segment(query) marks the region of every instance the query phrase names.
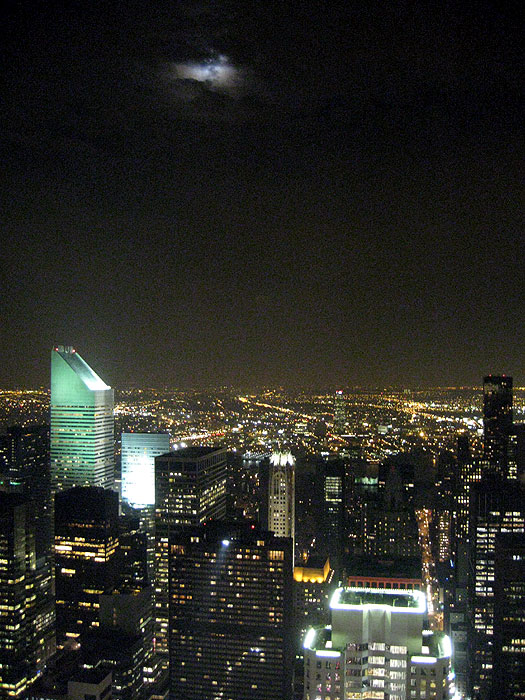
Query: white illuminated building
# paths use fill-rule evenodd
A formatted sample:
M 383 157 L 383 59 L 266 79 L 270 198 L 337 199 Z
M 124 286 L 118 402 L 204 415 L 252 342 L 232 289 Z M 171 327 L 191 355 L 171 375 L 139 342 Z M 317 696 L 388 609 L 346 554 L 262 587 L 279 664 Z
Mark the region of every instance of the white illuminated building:
M 141 508 L 155 505 L 155 457 L 170 452 L 169 435 L 165 433 L 122 433 L 121 453 L 122 475 L 122 499 L 134 508 Z
M 290 452 L 280 452 L 273 454 L 270 460 L 269 492 L 268 509 L 268 529 L 280 537 L 290 537 L 294 541 L 295 529 L 295 460 Z
M 304 700 L 359 700 L 367 698 L 381 700 L 448 700 L 454 696 L 453 674 L 451 670 L 451 643 L 449 637 L 441 633 L 424 629 L 427 616 L 426 598 L 423 592 L 382 589 L 340 588 L 334 593 L 331 603 L 331 626 L 312 628 L 307 632 L 304 642 Z

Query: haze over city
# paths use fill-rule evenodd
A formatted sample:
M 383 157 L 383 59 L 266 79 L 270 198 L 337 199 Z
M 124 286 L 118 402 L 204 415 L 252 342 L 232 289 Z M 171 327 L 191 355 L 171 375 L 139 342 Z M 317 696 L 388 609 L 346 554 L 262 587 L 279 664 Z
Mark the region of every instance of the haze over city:
M 72 344 L 100 360 L 112 385 L 161 386 L 281 384 L 292 386 L 474 386 L 489 370 L 524 377 L 522 189 L 521 37 L 518 4 L 508 2 L 498 9 L 490 2 L 425 4 L 368 2 L 329 8 L 314 4 L 225 2 L 113 2 L 109 4 L 13 3 L 4 11 L 4 91 L 1 117 L 3 272 L 0 386 L 35 386 L 48 384 L 47 351 L 56 343 Z

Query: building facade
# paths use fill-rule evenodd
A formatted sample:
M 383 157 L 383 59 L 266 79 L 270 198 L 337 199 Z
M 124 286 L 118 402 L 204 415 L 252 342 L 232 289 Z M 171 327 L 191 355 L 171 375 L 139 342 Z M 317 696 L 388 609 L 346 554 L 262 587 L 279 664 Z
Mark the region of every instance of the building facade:
M 478 695 L 482 700 L 490 697 L 492 685 L 494 627 L 496 539 L 501 534 L 520 534 L 523 538 L 525 531 L 525 495 L 517 481 L 510 482 L 495 474 L 487 474 L 472 490 L 469 539 L 468 602 L 470 627 L 468 632 L 470 681 L 469 692 L 474 696 Z
M 155 518 L 155 580 L 156 650 L 163 658 L 167 665 L 168 651 L 168 576 L 169 550 L 168 539 L 170 528 L 174 526 L 197 525 L 213 519 L 223 519 L 226 514 L 226 485 L 227 473 L 226 450 L 209 447 L 190 447 L 159 456 L 155 460 L 155 489 L 156 495 Z
M 116 492 L 96 487 L 77 487 L 55 494 L 55 568 L 57 635 L 76 639 L 85 631 L 99 626 L 99 596 L 115 587 L 118 579 L 118 496 Z
M 517 700 L 525 698 L 525 535 L 502 533 L 496 537 L 495 563 L 494 628 L 493 679 L 491 700 Z
M 134 508 L 150 507 L 155 505 L 155 457 L 170 452 L 169 433 L 122 433 L 121 441 L 122 493 L 122 499 Z
M 174 530 L 170 536 L 170 624 L 169 641 L 170 663 L 170 700 L 215 700 L 221 698 L 232 700 L 290 700 L 292 690 L 293 630 L 292 595 L 292 561 L 291 540 L 257 528 L 255 524 L 210 522 L 204 526 Z
M 114 488 L 114 446 L 113 442 L 114 422 L 113 414 L 114 402 L 113 389 L 105 384 L 73 348 L 69 346 L 57 346 L 52 350 L 51 363 L 51 414 L 50 437 L 51 472 L 52 487 L 54 492 L 77 486 L 97 486 L 105 488 Z
M 10 493 L 0 491 L 0 698 L 22 698 L 37 674 L 33 631 L 34 581 L 35 559 L 34 540 L 28 527 L 29 519 L 27 510 L 28 504 L 27 500 L 22 494 Z

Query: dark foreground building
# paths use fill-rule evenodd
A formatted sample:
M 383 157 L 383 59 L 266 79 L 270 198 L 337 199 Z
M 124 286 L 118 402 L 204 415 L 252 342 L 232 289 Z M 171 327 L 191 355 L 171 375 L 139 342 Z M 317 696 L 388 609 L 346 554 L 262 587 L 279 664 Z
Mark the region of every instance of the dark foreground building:
M 525 534 L 521 533 L 515 534 L 503 533 L 496 536 L 495 559 L 494 631 L 492 700 L 515 700 L 525 698 Z
M 233 700 L 290 700 L 292 688 L 293 631 L 292 592 L 292 541 L 288 538 L 278 538 L 271 532 L 260 530 L 254 524 L 213 522 L 204 526 L 182 528 L 170 534 L 170 605 L 169 612 L 170 700 L 214 700 L 218 698 Z
M 118 578 L 117 558 L 118 550 L 118 493 L 98 487 L 76 487 L 57 494 L 55 500 L 55 563 L 57 634 L 61 637 L 77 638 L 88 629 L 99 625 L 99 596 L 114 588 Z

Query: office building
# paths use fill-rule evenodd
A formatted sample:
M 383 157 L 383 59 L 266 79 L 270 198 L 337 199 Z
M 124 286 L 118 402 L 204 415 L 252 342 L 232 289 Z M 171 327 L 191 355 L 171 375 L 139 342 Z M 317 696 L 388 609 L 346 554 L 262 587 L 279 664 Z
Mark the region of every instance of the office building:
M 29 620 L 29 633 L 33 638 L 34 659 L 37 672 L 41 672 L 49 658 L 55 652 L 55 609 L 53 585 L 52 554 L 52 515 L 49 464 L 49 427 L 44 425 L 30 426 L 10 426 L 1 438 L 4 449 L 3 489 L 9 492 L 22 494 L 26 500 L 25 509 L 25 530 L 28 547 L 34 554 L 34 563 L 31 567 L 31 579 L 27 590 L 32 592 L 28 598 L 31 602 L 30 608 L 26 612 Z
M 450 575 L 450 579 L 444 590 L 444 629 L 451 637 L 454 653 L 455 686 L 460 698 L 468 698 L 469 676 L 469 663 L 468 640 L 470 628 L 468 598 L 468 577 L 469 573 L 468 552 L 468 544 L 466 540 L 458 543 L 454 554 L 453 565 Z
M 484 438 L 484 457 L 490 464 L 492 469 L 503 475 L 507 476 L 508 443 L 513 421 L 513 382 L 512 377 L 490 375 L 483 378 L 483 416 Z
M 119 553 L 120 585 L 125 585 L 131 590 L 140 590 L 146 586 L 152 581 L 148 567 L 150 554 L 149 547 L 150 535 L 141 528 L 141 521 L 139 517 L 133 516 L 119 516 Z
M 290 537 L 295 542 L 295 461 L 290 452 L 279 452 L 273 454 L 270 461 L 268 505 L 268 529 L 273 532 L 279 537 Z
M 452 546 L 455 551 L 460 543 L 467 543 L 469 532 L 469 510 L 470 496 L 472 488 L 481 480 L 482 474 L 489 470 L 489 462 L 479 459 L 472 459 L 466 462 L 461 462 L 458 467 L 458 477 L 453 498 L 453 512 L 452 523 L 453 541 Z
M 37 675 L 37 656 L 43 653 L 43 642 L 33 634 L 33 609 L 35 601 L 34 586 L 35 556 L 34 539 L 29 528 L 28 500 L 21 494 L 0 491 L 0 697 L 22 698 Z
M 303 652 L 302 641 L 308 627 L 315 625 L 326 625 L 329 619 L 329 602 L 337 584 L 328 556 L 314 555 L 298 566 L 294 566 L 293 579 L 294 623 L 294 650 L 295 654 L 294 669 L 294 698 L 302 698 L 303 692 Z
M 52 350 L 51 365 L 51 413 L 50 442 L 52 487 L 54 492 L 77 486 L 97 486 L 105 488 L 114 488 L 114 478 L 113 409 L 114 403 L 113 390 L 98 376 L 71 346 L 57 346 Z
M 448 700 L 451 693 L 451 642 L 446 635 L 424 629 L 427 613 L 425 595 L 421 592 L 340 588 L 336 590 L 330 604 L 332 624 L 308 630 L 304 642 L 304 700 L 355 700 L 369 698 L 396 700 L 422 699 L 431 700 Z
M 365 504 L 362 513 L 362 549 L 364 554 L 380 559 L 412 557 L 419 557 L 421 553 L 419 542 L 419 535 L 416 517 L 407 492 L 403 485 L 400 470 L 392 467 L 388 476 L 385 480 L 385 485 L 376 497 L 370 497 Z
M 153 635 L 154 629 L 153 606 L 153 591 L 150 586 L 137 590 L 130 590 L 120 584 L 117 589 L 111 593 L 100 596 L 100 605 L 99 614 L 100 626 L 93 636 L 95 640 L 98 631 L 112 633 L 117 638 L 119 634 L 130 640 L 130 645 L 134 650 L 132 654 L 128 655 L 128 664 L 120 664 L 124 671 L 122 675 L 123 680 L 119 680 L 119 676 L 113 678 L 114 696 L 116 691 L 129 694 L 129 689 L 137 684 L 137 677 L 141 676 L 141 693 L 146 694 L 146 689 L 151 688 L 158 679 L 157 672 L 157 663 L 153 653 Z M 111 657 L 110 652 L 106 660 L 99 654 L 100 659 L 109 664 Z M 120 685 L 120 689 L 116 689 L 115 685 Z M 139 668 L 140 674 L 136 673 Z
M 114 589 L 119 575 L 117 558 L 119 541 L 118 536 L 118 496 L 116 492 L 96 487 L 77 487 L 55 494 L 55 566 L 57 633 L 61 639 L 65 637 L 76 638 L 91 627 L 99 627 L 99 595 Z
M 169 433 L 122 433 L 121 442 L 122 490 L 122 499 L 134 508 L 142 508 L 155 505 L 155 457 L 170 452 Z
M 525 423 L 514 423 L 508 437 L 508 450 L 507 465 L 508 469 L 507 474 L 510 479 L 523 478 L 525 471 Z
M 329 601 L 335 588 L 334 571 L 330 565 L 329 558 L 317 555 L 309 557 L 305 563 L 294 567 L 293 573 L 294 607 L 296 630 L 295 638 L 298 644 L 303 637 L 308 626 L 325 623 L 329 612 Z M 297 653 L 302 653 L 301 648 Z
M 1 471 L 1 477 L 5 482 L 20 490 L 30 501 L 31 505 L 28 509 L 28 515 L 33 523 L 31 528 L 35 534 L 35 546 L 37 559 L 44 557 L 49 558 L 52 550 L 52 520 L 49 459 L 49 425 L 27 426 L 15 425 L 7 428 L 6 433 L 0 437 L 3 448 L 3 461 L 4 467 Z
M 155 487 L 156 495 L 155 518 L 155 572 L 156 650 L 167 662 L 168 646 L 168 535 L 171 526 L 196 525 L 215 519 L 223 519 L 226 514 L 226 485 L 227 473 L 226 450 L 209 447 L 188 447 L 155 458 Z
M 170 533 L 170 625 L 169 642 L 170 664 L 170 700 L 215 700 L 221 698 L 232 700 L 290 700 L 292 689 L 293 629 L 292 594 L 292 552 L 290 538 L 280 538 L 248 522 L 236 523 L 212 522 L 202 526 L 177 529 Z
M 345 543 L 345 505 L 346 483 L 345 464 L 342 460 L 332 459 L 319 461 L 317 465 L 318 475 L 321 491 L 321 506 L 319 514 L 319 532 L 322 536 L 323 546 L 330 558 L 331 563 L 336 573 L 336 579 L 339 575 L 341 564 L 343 559 Z
M 517 700 L 525 698 L 525 535 L 503 533 L 496 536 L 494 575 L 494 638 L 492 700 Z
M 469 644 L 469 665 L 471 672 L 469 692 L 472 696 L 478 694 L 483 700 L 490 697 L 492 682 L 494 626 L 496 539 L 501 533 L 525 535 L 525 497 L 517 482 L 510 482 L 495 474 L 488 474 L 472 489 L 469 543 L 469 579 L 468 584 L 470 629 L 468 634 Z
M 75 643 L 68 650 L 59 651 L 49 664 L 44 674 L 42 674 L 31 688 L 26 696 L 27 700 L 109 700 L 112 696 L 112 675 L 107 669 L 97 668 L 83 668 L 81 664 L 81 656 L 79 645 Z

